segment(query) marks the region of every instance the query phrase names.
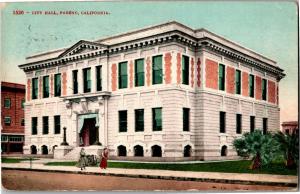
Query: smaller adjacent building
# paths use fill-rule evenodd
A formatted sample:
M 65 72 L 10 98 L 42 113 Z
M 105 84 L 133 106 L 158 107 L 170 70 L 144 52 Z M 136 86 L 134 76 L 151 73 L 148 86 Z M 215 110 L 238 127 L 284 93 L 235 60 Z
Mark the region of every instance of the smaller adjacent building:
M 282 131 L 283 133 L 287 133 L 292 134 L 294 131 L 299 132 L 299 128 L 298 121 L 285 121 L 287 122 L 283 122 L 282 125 Z
M 24 115 L 25 91 L 25 85 L 14 83 L 5 82 L 1 82 L 1 153 L 4 154 L 19 153 L 23 153 L 24 135 L 24 128 L 25 124 Z

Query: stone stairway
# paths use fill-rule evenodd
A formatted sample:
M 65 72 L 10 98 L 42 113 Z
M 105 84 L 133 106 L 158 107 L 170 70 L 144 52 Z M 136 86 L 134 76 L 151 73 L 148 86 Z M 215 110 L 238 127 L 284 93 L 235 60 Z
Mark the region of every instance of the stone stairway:
M 91 145 L 93 146 L 83 147 L 86 154 L 87 155 L 96 155 L 98 158 L 102 152 L 103 148 L 103 146 L 99 146 Z M 80 150 L 81 152 L 82 147 L 75 147 L 62 158 L 65 160 L 72 160 L 77 161 L 79 158 Z

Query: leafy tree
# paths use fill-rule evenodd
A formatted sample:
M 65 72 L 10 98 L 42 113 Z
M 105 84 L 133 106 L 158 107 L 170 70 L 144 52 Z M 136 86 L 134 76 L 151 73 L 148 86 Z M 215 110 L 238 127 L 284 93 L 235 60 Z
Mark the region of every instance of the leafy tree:
M 275 157 L 278 151 L 278 144 L 275 140 L 270 133 L 265 134 L 260 130 L 254 130 L 254 131 L 250 133 L 248 132 L 244 133 L 242 137 L 238 138 L 233 141 L 233 145 L 235 148 L 239 156 L 247 158 L 252 157 L 252 162 L 249 168 L 252 169 L 256 169 L 261 168 L 262 165 L 266 165 L 270 163 Z
M 298 165 L 299 157 L 299 137 L 297 133 L 295 131 L 291 134 L 287 133 L 288 134 L 285 134 L 280 131 L 274 135 L 275 140 L 277 141 L 279 145 L 279 149 L 283 155 L 285 160 L 285 163 L 286 167 L 291 168 L 293 168 L 297 166 Z

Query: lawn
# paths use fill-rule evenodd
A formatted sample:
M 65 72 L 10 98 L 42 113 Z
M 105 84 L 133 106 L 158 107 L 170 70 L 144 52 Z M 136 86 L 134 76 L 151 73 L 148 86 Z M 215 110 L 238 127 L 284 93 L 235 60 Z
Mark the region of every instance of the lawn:
M 212 172 L 216 172 L 239 173 L 243 173 L 266 174 L 270 174 L 293 175 L 297 175 L 297 169 L 286 169 L 283 163 L 273 163 L 258 170 L 250 170 L 249 168 L 251 161 L 245 160 L 240 161 L 235 161 L 213 162 L 209 163 L 187 164 L 175 164 L 153 163 L 145 163 L 123 162 L 109 162 L 108 165 L 109 168 L 117 168 L 140 169 L 158 169 L 165 170 L 188 171 L 193 171 Z M 77 162 L 50 162 L 45 165 L 60 166 L 75 166 Z
M 22 161 L 27 161 L 31 159 L 27 158 L 1 158 L 1 162 L 4 163 L 18 163 Z M 39 160 L 35 158 L 34 158 L 31 160 Z

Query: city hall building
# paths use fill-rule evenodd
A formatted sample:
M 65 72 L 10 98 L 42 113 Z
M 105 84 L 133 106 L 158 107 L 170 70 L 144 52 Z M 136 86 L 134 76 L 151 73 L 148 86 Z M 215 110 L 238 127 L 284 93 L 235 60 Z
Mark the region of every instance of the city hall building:
M 25 141 L 24 152 L 28 154 L 54 154 L 55 158 L 73 159 L 77 157 L 81 148 L 84 147 L 87 153 L 98 153 L 104 147 L 108 147 L 111 159 L 167 161 L 194 160 L 213 160 L 232 159 L 237 157 L 231 142 L 244 133 L 259 129 L 265 132 L 280 130 L 279 82 L 285 75 L 276 62 L 244 47 L 204 29 L 195 30 L 177 22 L 170 22 L 93 41 L 81 40 L 70 47 L 38 54 L 26 58 L 28 62 L 19 66 L 27 75 L 25 113 Z M 64 140 L 64 127 L 66 135 Z

